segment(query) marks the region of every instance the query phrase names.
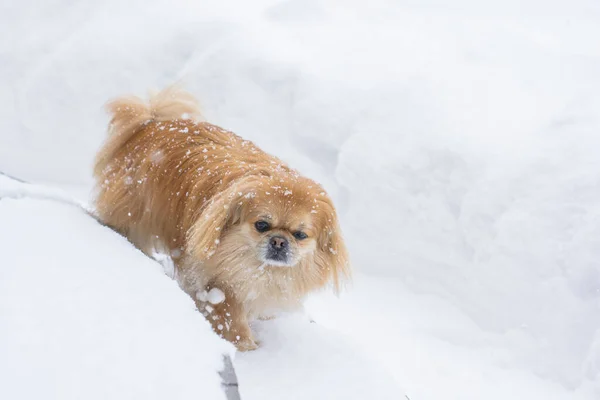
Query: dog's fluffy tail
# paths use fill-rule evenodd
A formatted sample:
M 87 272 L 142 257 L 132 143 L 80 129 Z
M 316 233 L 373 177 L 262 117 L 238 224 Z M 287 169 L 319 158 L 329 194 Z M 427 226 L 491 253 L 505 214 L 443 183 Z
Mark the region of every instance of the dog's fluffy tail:
M 148 104 L 140 98 L 135 96 L 127 96 L 118 98 L 106 104 L 106 109 L 112 116 L 109 126 L 108 138 L 95 159 L 94 174 L 98 177 L 117 153 L 119 149 L 145 125 L 153 121 L 163 121 L 181 118 L 200 120 L 201 116 L 198 103 L 194 97 L 189 93 L 176 86 L 171 86 L 157 93 L 151 94 Z

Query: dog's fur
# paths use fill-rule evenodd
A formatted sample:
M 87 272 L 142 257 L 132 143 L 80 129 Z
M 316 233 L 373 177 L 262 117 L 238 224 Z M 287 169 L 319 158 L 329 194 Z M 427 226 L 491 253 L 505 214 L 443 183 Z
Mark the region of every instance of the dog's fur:
M 190 94 L 173 87 L 152 96 L 148 105 L 136 97 L 125 97 L 110 102 L 106 108 L 112 115 L 108 139 L 97 156 L 94 172 L 97 183 L 96 210 L 101 220 L 125 236 L 148 255 L 158 248 L 169 251 L 175 261 L 179 283 L 193 299 L 218 333 L 242 350 L 257 348 L 248 323 L 254 318 L 270 318 L 273 312 L 298 308 L 306 294 L 332 283 L 336 291 L 350 274 L 347 255 L 332 201 L 318 184 L 302 176 L 278 159 L 263 152 L 253 144 L 217 126 L 202 121 L 196 101 Z M 264 250 L 274 235 L 288 239 L 290 259 L 289 265 L 279 266 L 264 259 Z M 266 220 L 273 227 L 262 234 L 253 225 L 259 220 Z M 225 301 L 209 294 L 215 287 L 224 293 Z M 292 235 L 301 229 L 309 237 L 300 241 Z

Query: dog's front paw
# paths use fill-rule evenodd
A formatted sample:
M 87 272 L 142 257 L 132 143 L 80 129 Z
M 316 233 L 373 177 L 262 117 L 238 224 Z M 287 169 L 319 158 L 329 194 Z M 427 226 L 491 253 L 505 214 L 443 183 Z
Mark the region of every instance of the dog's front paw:
M 243 352 L 255 350 L 259 347 L 258 345 L 252 338 L 248 337 L 241 338 L 238 336 L 233 342 L 233 343 L 239 351 L 243 351 Z

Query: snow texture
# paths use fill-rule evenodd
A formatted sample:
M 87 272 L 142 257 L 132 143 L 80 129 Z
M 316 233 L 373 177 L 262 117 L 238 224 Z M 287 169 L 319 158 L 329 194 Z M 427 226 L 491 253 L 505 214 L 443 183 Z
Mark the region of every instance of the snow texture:
M 397 400 L 405 397 L 384 367 L 373 362 L 367 352 L 356 348 L 352 342 L 344 339 L 334 332 L 317 324 L 310 324 L 309 320 L 298 315 L 281 317 L 275 320 L 263 321 L 252 324 L 262 347 L 255 351 L 236 355 L 235 365 L 239 380 L 241 399 L 246 400 L 279 399 L 301 400 L 306 399 L 366 399 Z
M 225 295 L 220 289 L 216 288 L 211 288 L 207 295 L 207 301 L 214 305 L 221 303 L 225 300 Z
M 107 118 L 101 108 L 107 98 L 129 92 L 140 94 L 179 80 L 200 98 L 207 119 L 252 140 L 324 185 L 336 201 L 358 279 L 348 295 L 339 301 L 326 296 L 312 299 L 308 308 L 318 323 L 336 331 L 384 365 L 411 399 L 600 399 L 600 159 L 597 154 L 600 143 L 600 4 L 597 0 L 417 1 L 304 0 L 236 2 L 175 0 L 79 2 L 34 0 L 12 4 L 0 14 L 0 36 L 12 38 L 0 42 L 0 136 L 0 170 L 28 180 L 65 188 L 76 198 L 85 199 L 91 186 L 91 158 L 105 136 Z M 235 362 L 244 370 L 245 355 Z
M 214 335 L 207 321 L 200 318 L 191 299 L 181 291 L 175 282 L 164 275 L 160 266 L 146 257 L 122 237 L 100 224 L 76 206 L 27 196 L 28 190 L 22 190 L 19 199 L 0 197 L 0 239 L 3 261 L 0 273 L 0 398 L 5 399 L 163 399 L 198 399 L 199 381 L 206 399 L 225 399 L 218 372 L 223 369 L 223 355 L 233 353 L 233 346 Z M 0 176 L 0 187 L 7 188 L 7 180 Z

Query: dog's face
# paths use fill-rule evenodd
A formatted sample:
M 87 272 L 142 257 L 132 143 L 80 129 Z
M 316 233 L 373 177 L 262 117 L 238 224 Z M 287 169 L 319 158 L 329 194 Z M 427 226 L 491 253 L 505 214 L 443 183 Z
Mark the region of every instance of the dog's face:
M 274 194 L 274 198 L 269 200 L 255 199 L 250 206 L 248 212 L 237 226 L 231 227 L 229 231 L 224 231 L 223 236 L 234 236 L 239 243 L 243 243 L 248 250 L 249 255 L 265 266 L 294 267 L 304 258 L 311 256 L 317 247 L 317 239 L 321 229 L 315 214 L 311 214 L 311 210 L 308 205 L 293 198 L 287 199 Z M 288 203 L 290 207 L 285 207 Z
M 223 268 L 259 269 L 270 268 L 300 268 L 326 281 L 331 280 L 338 287 L 338 277 L 348 274 L 346 250 L 340 233 L 335 210 L 331 201 L 319 185 L 309 180 L 297 177 L 290 179 L 263 177 L 251 177 L 235 183 L 227 190 L 217 196 L 204 211 L 191 233 L 190 240 L 194 247 L 197 258 L 219 264 Z

